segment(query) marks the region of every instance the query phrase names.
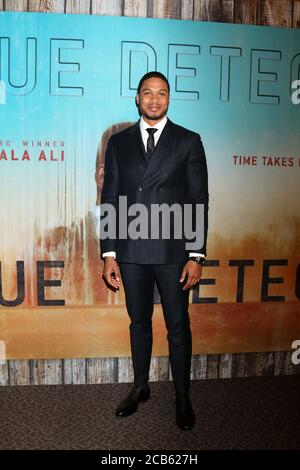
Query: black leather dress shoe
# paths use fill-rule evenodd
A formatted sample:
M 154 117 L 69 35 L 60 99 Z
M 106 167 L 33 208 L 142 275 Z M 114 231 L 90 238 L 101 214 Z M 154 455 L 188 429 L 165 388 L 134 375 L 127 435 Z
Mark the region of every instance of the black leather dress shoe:
M 137 386 L 139 387 L 134 386 L 127 397 L 121 402 L 117 408 L 115 413 L 117 417 L 125 417 L 130 415 L 137 411 L 139 403 L 147 401 L 150 397 L 150 389 L 148 384 L 142 386 Z
M 189 431 L 194 427 L 195 421 L 195 416 L 190 399 L 188 396 L 176 396 L 176 423 L 182 430 Z

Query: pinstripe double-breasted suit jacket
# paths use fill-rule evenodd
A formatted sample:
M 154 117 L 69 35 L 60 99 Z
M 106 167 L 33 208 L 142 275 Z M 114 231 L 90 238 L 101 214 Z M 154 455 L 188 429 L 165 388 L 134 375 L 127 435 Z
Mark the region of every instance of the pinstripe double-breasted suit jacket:
M 127 205 L 139 203 L 147 207 L 151 214 L 151 204 L 178 204 L 183 208 L 185 204 L 192 204 L 193 212 L 193 223 L 195 223 L 195 210 L 196 204 L 204 204 L 204 231 L 201 245 L 191 249 L 186 249 L 186 239 L 184 229 L 180 239 L 172 237 L 172 222 L 171 224 L 171 239 L 163 239 L 161 231 L 158 239 L 151 239 L 151 220 L 149 220 L 148 233 L 150 237 L 133 239 L 120 237 L 118 228 L 116 238 L 111 236 L 105 239 L 100 239 L 100 246 L 101 252 L 115 251 L 117 262 L 145 264 L 163 264 L 180 263 L 188 260 L 189 251 L 201 253 L 206 255 L 207 231 L 208 227 L 208 182 L 206 158 L 203 146 L 199 134 L 175 124 L 168 119 L 149 162 L 147 158 L 138 122 L 132 126 L 112 136 L 108 143 L 105 158 L 105 171 L 101 204 L 108 203 L 112 204 L 118 212 L 119 206 L 119 196 L 127 196 Z M 107 214 L 101 210 L 102 223 Z M 128 217 L 128 224 L 137 216 Z

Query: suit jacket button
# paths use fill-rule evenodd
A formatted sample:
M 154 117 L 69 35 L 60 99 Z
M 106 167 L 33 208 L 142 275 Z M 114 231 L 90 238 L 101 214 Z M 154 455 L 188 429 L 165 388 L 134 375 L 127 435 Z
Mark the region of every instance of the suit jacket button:
M 142 191 L 142 187 L 140 185 L 138 188 L 139 191 Z

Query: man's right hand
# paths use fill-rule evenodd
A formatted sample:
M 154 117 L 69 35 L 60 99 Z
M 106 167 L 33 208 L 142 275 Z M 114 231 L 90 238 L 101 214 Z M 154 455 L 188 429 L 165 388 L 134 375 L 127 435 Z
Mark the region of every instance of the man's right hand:
M 119 267 L 114 257 L 108 256 L 104 258 L 104 263 L 103 276 L 110 286 L 118 290 L 120 287 L 120 274 Z

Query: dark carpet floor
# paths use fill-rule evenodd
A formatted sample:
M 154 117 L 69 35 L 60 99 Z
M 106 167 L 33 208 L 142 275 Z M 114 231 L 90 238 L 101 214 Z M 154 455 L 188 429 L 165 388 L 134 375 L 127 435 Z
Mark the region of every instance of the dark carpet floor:
M 175 411 L 173 385 L 169 382 L 151 383 L 152 398 L 147 402 L 140 405 L 138 412 L 128 418 L 115 418 L 114 413 L 115 407 L 131 388 L 131 384 L 76 385 L 0 387 L 0 449 L 89 449 L 114 450 L 118 449 L 174 450 L 231 449 L 300 449 L 300 376 L 271 377 L 193 381 L 191 388 L 191 396 L 197 419 L 195 427 L 191 432 L 183 432 L 175 425 Z

